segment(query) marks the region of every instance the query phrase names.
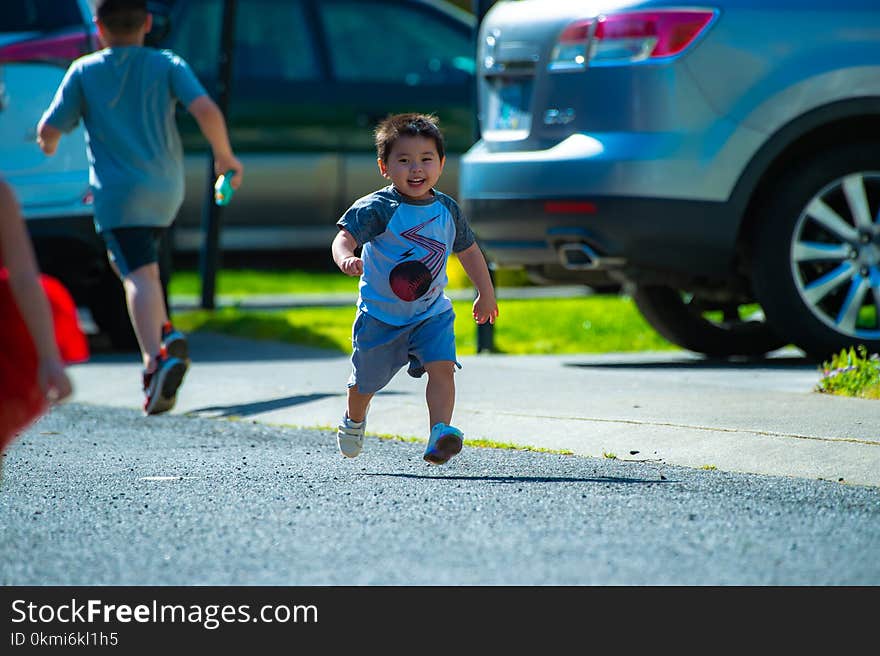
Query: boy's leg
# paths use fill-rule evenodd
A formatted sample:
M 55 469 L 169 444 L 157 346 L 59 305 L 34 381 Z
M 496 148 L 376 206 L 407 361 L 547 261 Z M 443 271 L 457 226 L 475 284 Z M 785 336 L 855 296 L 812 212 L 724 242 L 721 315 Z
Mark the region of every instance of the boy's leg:
M 145 395 L 144 410 L 145 414 L 159 414 L 172 410 L 176 402 L 176 395 L 188 368 L 188 361 L 170 355 L 163 346 L 163 332 L 161 328 L 169 322 L 157 263 L 151 263 L 140 267 L 125 277 L 123 281 L 129 310 L 134 330 L 140 344 L 144 360 L 143 386 Z
M 146 414 L 157 414 L 171 410 L 175 405 L 177 391 L 188 369 L 188 361 L 168 354 L 163 347 L 164 327 L 169 324 L 158 264 L 158 248 L 161 230 L 152 228 L 126 228 L 103 233 L 112 265 L 123 282 L 130 319 L 140 346 L 144 368 L 143 375 L 143 388 L 145 395 L 144 410 Z
M 407 331 L 405 327 L 395 327 L 382 323 L 359 312 L 352 329 L 353 350 L 351 360 L 353 370 L 349 379 L 346 412 L 338 427 L 337 436 L 338 447 L 343 456 L 354 459 L 362 450 L 369 404 L 375 393 L 385 387 L 395 374 L 407 361 Z M 370 392 L 361 392 L 363 388 Z
M 348 390 L 347 406 L 345 414 L 337 428 L 337 443 L 340 453 L 347 458 L 357 457 L 362 451 L 366 427 L 366 417 L 369 404 L 373 394 L 365 394 L 358 392 L 355 385 L 349 385 Z
M 462 450 L 464 436 L 460 430 L 450 425 L 455 401 L 454 371 L 457 366 L 454 331 L 454 314 L 451 310 L 423 321 L 413 332 L 410 339 L 410 374 L 418 378 L 425 371 L 428 375 L 426 394 L 430 423 L 430 434 L 423 458 L 432 464 L 443 464 Z
M 140 347 L 145 371 L 149 372 L 155 369 L 155 360 L 161 349 L 162 327 L 168 320 L 158 264 L 158 251 L 162 230 L 148 227 L 113 229 L 102 233 L 111 264 L 123 283 L 130 319 Z
M 355 422 L 359 423 L 364 421 L 366 417 L 368 407 L 374 393 L 365 394 L 358 391 L 356 386 L 352 386 L 348 388 L 347 407 L 346 415 L 350 419 Z
M 134 330 L 141 348 L 145 371 L 149 372 L 155 370 L 157 357 L 161 349 L 161 328 L 168 320 L 159 274 L 159 268 L 157 262 L 140 267 L 123 278 L 123 283 L 130 316 Z
M 463 446 L 463 435 L 461 431 L 450 424 L 455 398 L 454 371 L 455 361 L 435 361 L 423 365 L 428 377 L 426 392 L 431 428 L 427 446 L 423 458 L 428 462 L 434 464 L 443 464 L 460 452 Z
M 428 377 L 426 389 L 426 398 L 429 414 L 430 428 L 438 423 L 449 424 L 452 417 L 455 401 L 454 362 L 448 361 L 435 361 L 423 365 Z
M 366 426 L 366 417 L 369 404 L 373 394 L 363 394 L 357 391 L 356 386 L 349 386 L 348 391 L 348 399 L 346 412 L 337 429 L 337 444 L 341 454 L 346 457 L 351 458 L 357 457 L 362 450 Z

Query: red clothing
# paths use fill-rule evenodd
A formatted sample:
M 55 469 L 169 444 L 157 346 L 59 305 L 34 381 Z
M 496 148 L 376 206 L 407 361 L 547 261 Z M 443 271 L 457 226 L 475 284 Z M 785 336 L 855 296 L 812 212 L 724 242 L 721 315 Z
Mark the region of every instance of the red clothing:
M 38 361 L 33 341 L 12 294 L 6 269 L 0 267 L 0 454 L 17 434 L 26 428 L 49 408 L 37 381 Z M 75 305 L 70 295 L 60 282 L 46 275 L 41 275 L 41 282 L 51 308 L 56 337 L 62 359 L 68 364 L 86 361 L 89 356 L 88 343 L 78 324 Z

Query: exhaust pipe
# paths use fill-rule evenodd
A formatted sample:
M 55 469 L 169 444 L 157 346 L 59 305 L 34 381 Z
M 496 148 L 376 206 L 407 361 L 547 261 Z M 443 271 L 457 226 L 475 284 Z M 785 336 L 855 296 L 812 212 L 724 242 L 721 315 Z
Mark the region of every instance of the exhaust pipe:
M 558 256 L 563 267 L 568 270 L 587 270 L 596 269 L 600 267 L 602 263 L 600 258 L 592 248 L 585 243 L 581 242 L 568 242 L 560 245 L 557 250 Z

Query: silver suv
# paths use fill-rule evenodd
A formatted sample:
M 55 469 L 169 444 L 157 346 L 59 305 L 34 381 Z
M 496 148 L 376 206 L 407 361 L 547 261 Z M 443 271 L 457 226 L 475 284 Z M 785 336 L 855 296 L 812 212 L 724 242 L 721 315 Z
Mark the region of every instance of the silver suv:
M 880 40 L 880 13 L 874 0 L 717 0 L 689 8 L 679 0 L 568 2 L 558 0 L 498 1 L 481 23 L 478 46 L 478 97 L 481 138 L 462 158 L 459 195 L 488 255 L 499 265 L 526 267 L 539 281 L 574 280 L 595 286 L 622 285 L 657 331 L 679 346 L 712 356 L 760 355 L 790 342 L 819 360 L 847 346 L 862 344 L 880 351 Z

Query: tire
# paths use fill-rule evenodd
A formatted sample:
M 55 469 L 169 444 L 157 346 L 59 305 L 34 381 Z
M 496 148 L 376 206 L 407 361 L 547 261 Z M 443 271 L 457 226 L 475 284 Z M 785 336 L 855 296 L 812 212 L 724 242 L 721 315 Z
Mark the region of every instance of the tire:
M 777 336 L 776 332 L 765 322 L 760 314 L 742 318 L 743 308 L 734 301 L 725 304 L 709 302 L 696 296 L 685 294 L 671 287 L 659 285 L 639 286 L 633 298 L 637 307 L 646 320 L 658 333 L 671 342 L 686 349 L 712 357 L 748 356 L 757 357 L 786 345 L 788 341 Z M 721 320 L 715 320 L 706 312 L 722 312 Z
M 101 332 L 107 335 L 111 345 L 116 350 L 127 352 L 139 351 L 138 341 L 132 327 L 125 300 L 124 292 L 121 281 L 109 270 L 100 280 L 92 292 L 88 306 L 94 320 Z
M 804 161 L 780 179 L 759 211 L 759 226 L 754 254 L 753 286 L 757 297 L 774 327 L 813 358 L 822 361 L 841 350 L 862 344 L 871 352 L 880 352 L 880 223 L 876 218 L 880 209 L 880 142 L 838 146 Z

